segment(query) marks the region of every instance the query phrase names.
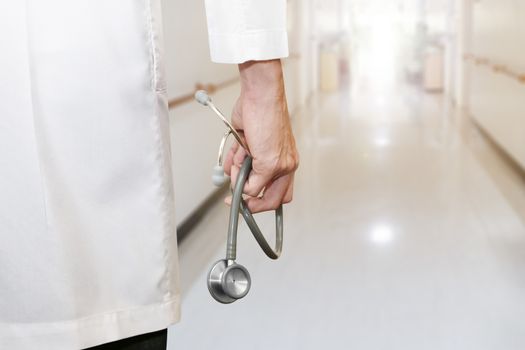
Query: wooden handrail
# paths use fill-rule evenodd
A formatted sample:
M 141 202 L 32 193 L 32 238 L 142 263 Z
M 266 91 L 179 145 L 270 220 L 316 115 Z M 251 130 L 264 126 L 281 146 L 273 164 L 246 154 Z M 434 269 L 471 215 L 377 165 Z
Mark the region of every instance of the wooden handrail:
M 224 88 L 234 84 L 239 81 L 239 76 L 234 78 L 230 79 L 217 84 L 210 83 L 206 84 L 196 83 L 193 91 L 175 98 L 169 100 L 168 105 L 170 110 L 174 108 L 187 103 L 193 101 L 195 92 L 199 90 L 205 90 L 210 93 L 213 93 Z
M 489 64 L 489 60 L 485 58 L 476 57 L 475 56 L 474 61 L 477 65 L 485 65 Z
M 493 62 L 486 58 L 479 57 L 472 54 L 467 53 L 462 56 L 465 61 L 471 61 L 478 65 L 488 66 L 496 73 L 502 74 L 515 79 L 519 82 L 525 84 L 525 73 L 521 74 L 513 71 L 508 67 L 504 65 Z
M 494 71 L 498 73 L 506 73 L 510 70 L 507 69 L 509 68 L 504 65 L 496 64 L 494 64 L 491 66 Z
M 195 92 L 199 90 L 205 90 L 209 93 L 213 93 L 219 90 L 234 84 L 238 82 L 241 78 L 236 77 L 217 84 L 209 83 L 208 84 L 196 83 L 194 90 L 190 92 L 169 100 L 168 104 L 169 110 L 192 101 L 194 97 Z M 302 55 L 293 52 L 289 54 L 289 59 L 300 59 Z M 284 64 L 287 60 L 282 60 Z
M 205 90 L 209 93 L 213 93 L 219 90 L 234 84 L 238 82 L 241 78 L 236 77 L 217 84 L 209 83 L 208 84 L 196 83 L 194 90 L 190 92 L 169 100 L 168 104 L 169 110 L 192 101 L 194 99 L 194 95 L 197 90 Z M 300 59 L 302 55 L 295 53 L 290 53 L 288 59 Z M 283 59 L 283 63 L 287 62 Z

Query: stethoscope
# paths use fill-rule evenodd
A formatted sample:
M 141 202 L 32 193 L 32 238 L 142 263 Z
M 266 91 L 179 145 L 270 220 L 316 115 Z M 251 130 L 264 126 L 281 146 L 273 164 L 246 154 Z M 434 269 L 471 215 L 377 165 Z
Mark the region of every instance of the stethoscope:
M 195 99 L 203 105 L 211 108 L 227 126 L 228 130 L 222 138 L 219 149 L 217 164 L 213 169 L 212 180 L 216 186 L 222 186 L 226 180 L 223 167 L 223 154 L 225 145 L 228 138 L 232 134 L 238 143 L 248 154 L 243 162 L 233 189 L 229 220 L 226 253 L 226 258 L 217 261 L 210 269 L 207 278 L 208 289 L 214 299 L 221 303 L 228 304 L 246 296 L 251 286 L 250 274 L 244 266 L 236 263 L 236 253 L 239 212 L 243 217 L 258 244 L 269 258 L 278 259 L 282 251 L 283 237 L 283 209 L 281 204 L 275 212 L 276 234 L 275 250 L 271 248 L 261 232 L 253 216 L 242 197 L 242 192 L 247 178 L 251 170 L 252 158 L 246 144 L 237 131 L 213 103 L 206 91 L 200 90 L 195 93 Z

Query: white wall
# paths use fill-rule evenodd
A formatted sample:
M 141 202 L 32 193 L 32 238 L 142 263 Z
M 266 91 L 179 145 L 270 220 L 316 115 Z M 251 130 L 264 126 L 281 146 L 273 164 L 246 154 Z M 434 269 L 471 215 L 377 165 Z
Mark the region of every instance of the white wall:
M 453 28 L 455 32 L 455 45 L 456 49 L 454 53 L 453 63 L 455 67 L 454 85 L 453 93 L 451 97 L 458 107 L 463 108 L 467 106 L 469 86 L 469 80 L 467 76 L 468 72 L 464 59 L 464 55 L 467 53 L 471 53 L 472 19 L 472 0 L 459 0 L 455 2 L 455 12 Z
M 218 143 L 223 133 L 223 126 L 207 109 L 196 103 L 191 102 L 171 110 L 170 115 L 173 167 L 176 201 L 176 216 L 178 225 L 215 189 L 210 181 L 211 170 L 215 162 Z M 235 66 L 210 63 L 204 5 L 204 1 L 164 0 L 163 5 L 163 18 L 168 90 L 169 99 L 190 93 L 194 88 L 196 83 L 217 83 L 230 79 L 238 74 Z M 219 105 L 229 108 L 235 100 L 235 86 L 213 97 Z
M 187 1 L 183 0 L 162 0 L 164 33 L 166 45 L 166 61 L 168 72 L 168 85 L 170 97 L 175 97 L 186 93 L 194 88 L 195 83 L 217 83 L 233 77 L 237 74 L 237 68 L 233 65 L 215 64 L 210 62 L 204 4 L 204 0 Z
M 470 112 L 483 129 L 488 132 L 497 143 L 525 169 L 525 85 L 514 78 L 497 72 L 487 65 L 480 65 L 470 62 L 469 66 L 468 83 L 469 88 L 468 97 L 468 104 Z M 472 2 L 472 52 L 475 56 L 485 58 L 494 63 L 506 66 L 510 70 L 517 73 L 525 74 L 525 2 L 521 0 L 483 0 Z

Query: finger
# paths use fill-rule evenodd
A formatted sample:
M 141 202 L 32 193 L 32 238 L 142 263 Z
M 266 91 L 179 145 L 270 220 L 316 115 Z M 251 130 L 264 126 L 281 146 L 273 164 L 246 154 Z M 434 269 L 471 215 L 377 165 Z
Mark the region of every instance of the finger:
M 231 180 L 231 188 L 233 189 L 236 183 L 238 176 L 238 175 L 240 171 L 240 167 L 235 165 L 232 165 L 231 168 L 231 176 L 230 174 Z
M 264 187 L 268 185 L 269 182 L 277 178 L 292 174 L 295 170 L 295 163 L 289 162 L 281 166 L 279 161 L 278 164 L 272 164 L 275 162 L 264 162 L 260 160 L 258 161 L 254 160 L 252 170 L 248 177 L 244 187 L 243 192 L 253 197 L 257 197 Z
M 236 152 L 240 145 L 236 142 L 234 142 L 231 146 L 224 160 L 223 165 L 225 173 L 229 176 L 230 176 L 231 167 L 233 163 L 233 159 Z
M 256 170 L 252 169 L 245 183 L 244 187 L 243 192 L 253 197 L 257 197 L 265 187 L 269 185 L 272 180 L 271 174 L 262 174 L 257 172 Z
M 232 198 L 231 194 L 230 196 L 228 196 L 224 199 L 224 203 L 228 206 L 231 206 Z
M 239 167 L 240 168 L 241 167 L 244 160 L 247 155 L 247 154 L 246 150 L 242 147 L 238 146 L 236 151 L 233 157 L 233 164 Z
M 293 199 L 294 179 L 294 174 L 290 174 L 291 178 L 291 180 L 289 183 L 288 188 L 282 200 L 282 202 L 283 204 L 290 203 Z
M 283 199 L 287 193 L 290 183 L 291 177 L 288 175 L 281 177 L 274 181 L 271 186 L 267 187 L 265 192 L 264 197 L 260 198 L 256 197 L 251 197 L 246 200 L 248 207 L 252 213 L 267 211 L 276 209 L 283 203 Z

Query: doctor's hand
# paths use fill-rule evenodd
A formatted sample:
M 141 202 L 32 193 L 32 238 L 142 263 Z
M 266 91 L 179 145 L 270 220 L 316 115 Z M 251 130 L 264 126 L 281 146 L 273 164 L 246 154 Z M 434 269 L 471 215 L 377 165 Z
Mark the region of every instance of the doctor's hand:
M 294 173 L 298 167 L 299 157 L 291 127 L 287 106 L 281 62 L 280 60 L 270 60 L 268 61 L 251 61 L 239 65 L 241 81 L 241 92 L 232 114 L 232 123 L 234 127 L 242 132 L 253 159 L 252 168 L 245 185 L 243 192 L 247 195 L 245 200 L 249 208 L 253 213 L 277 209 L 282 204 L 292 201 L 293 191 Z M 225 172 L 231 176 L 232 184 L 235 184 L 242 163 L 247 154 L 244 149 L 235 142 L 227 154 L 224 164 Z M 231 196 L 225 199 L 226 204 L 231 204 Z

